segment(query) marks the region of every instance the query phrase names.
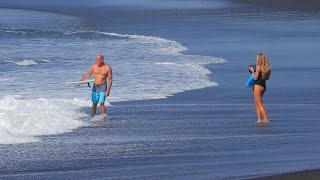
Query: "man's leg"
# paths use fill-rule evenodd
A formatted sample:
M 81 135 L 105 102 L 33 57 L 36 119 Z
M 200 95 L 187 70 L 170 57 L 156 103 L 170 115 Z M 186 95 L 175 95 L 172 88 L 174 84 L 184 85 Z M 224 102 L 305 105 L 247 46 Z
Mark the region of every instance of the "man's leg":
M 91 117 L 94 117 L 96 114 L 97 104 L 93 104 L 92 106 Z
M 92 104 L 93 102 L 91 113 L 91 115 L 93 118 L 96 114 L 97 105 L 99 100 L 99 94 L 97 92 L 93 91 L 92 92 Z
M 106 114 L 106 109 L 105 105 L 101 103 L 100 105 L 101 113 L 102 114 Z
M 106 106 L 104 104 L 100 104 L 101 113 L 102 119 L 101 120 L 103 121 L 107 121 L 107 117 L 108 119 L 106 112 Z
M 104 118 L 106 118 L 103 120 L 107 120 L 106 117 L 107 119 L 106 108 L 106 107 L 104 103 L 105 103 L 106 95 L 105 97 L 105 92 L 100 92 L 99 97 L 99 101 L 100 105 L 101 113 L 103 117 Z
M 106 114 L 106 108 L 104 104 L 105 102 L 106 96 L 105 92 L 100 92 L 99 96 L 99 100 L 101 112 L 102 114 Z

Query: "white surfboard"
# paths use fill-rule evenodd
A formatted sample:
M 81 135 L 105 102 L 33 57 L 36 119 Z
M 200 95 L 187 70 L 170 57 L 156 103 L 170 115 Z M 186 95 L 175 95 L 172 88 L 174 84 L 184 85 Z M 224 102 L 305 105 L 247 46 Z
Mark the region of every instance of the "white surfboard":
M 80 81 L 76 81 L 66 82 L 66 85 L 72 87 L 77 87 L 83 85 L 89 86 L 87 85 L 94 82 L 94 80 L 92 79 L 90 80 Z

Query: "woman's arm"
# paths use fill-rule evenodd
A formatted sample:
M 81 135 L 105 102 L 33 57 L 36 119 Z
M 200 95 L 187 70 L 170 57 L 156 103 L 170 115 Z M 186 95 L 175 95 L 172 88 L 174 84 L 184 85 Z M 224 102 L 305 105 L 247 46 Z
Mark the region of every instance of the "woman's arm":
M 269 80 L 271 72 L 271 70 L 267 72 L 266 75 L 265 79 L 268 80 Z

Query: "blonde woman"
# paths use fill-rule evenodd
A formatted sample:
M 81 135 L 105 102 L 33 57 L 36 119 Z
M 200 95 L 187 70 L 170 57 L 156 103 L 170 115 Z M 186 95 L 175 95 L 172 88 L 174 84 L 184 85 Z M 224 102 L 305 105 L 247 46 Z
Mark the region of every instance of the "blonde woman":
M 256 66 L 255 70 L 254 67 L 250 67 L 250 69 L 254 78 L 253 95 L 254 95 L 256 110 L 258 120 L 257 120 L 256 124 L 266 123 L 266 124 L 270 122 L 267 113 L 266 109 L 263 103 L 263 97 L 264 93 L 266 90 L 266 80 L 269 80 L 271 72 L 271 66 L 268 61 L 266 57 L 263 53 L 259 53 L 256 58 Z

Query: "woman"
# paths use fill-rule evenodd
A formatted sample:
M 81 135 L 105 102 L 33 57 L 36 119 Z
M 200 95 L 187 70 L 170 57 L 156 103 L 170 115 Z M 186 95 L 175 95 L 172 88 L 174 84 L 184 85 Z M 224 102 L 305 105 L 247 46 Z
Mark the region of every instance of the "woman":
M 254 78 L 253 94 L 255 99 L 255 103 L 257 116 L 258 120 L 257 120 L 256 124 L 266 123 L 266 124 L 270 122 L 264 105 L 262 100 L 264 93 L 266 90 L 266 80 L 269 80 L 271 71 L 271 66 L 268 61 L 266 57 L 263 53 L 259 53 L 256 58 L 256 68 L 250 67 L 250 69 Z

